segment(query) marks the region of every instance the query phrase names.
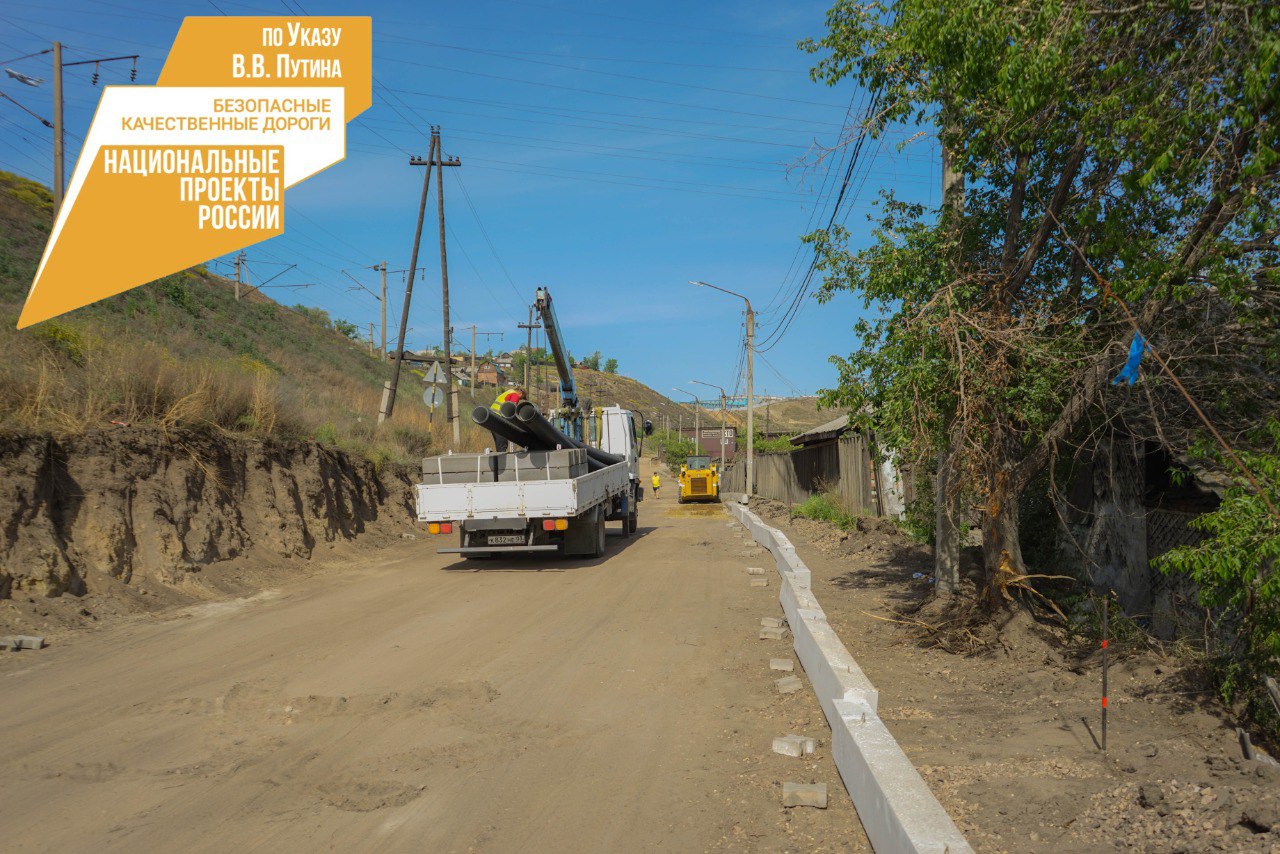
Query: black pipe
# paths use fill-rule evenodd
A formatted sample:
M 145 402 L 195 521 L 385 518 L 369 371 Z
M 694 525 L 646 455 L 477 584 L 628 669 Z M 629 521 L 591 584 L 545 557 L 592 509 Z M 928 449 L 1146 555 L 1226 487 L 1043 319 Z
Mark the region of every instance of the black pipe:
M 511 401 L 504 401 L 501 405 L 500 414 L 507 419 L 513 419 L 516 417 L 517 407 L 516 403 Z
M 529 431 L 537 440 L 547 442 L 553 447 L 557 445 L 563 448 L 578 448 L 586 451 L 591 470 L 622 462 L 624 458 L 603 451 L 572 439 L 564 434 L 552 424 L 540 413 L 535 405 L 528 401 L 522 401 L 517 408 L 517 423 Z M 591 466 L 591 461 L 599 465 Z
M 506 440 L 522 447 L 529 448 L 534 441 L 534 437 L 520 425 L 487 407 L 476 406 L 472 414 L 472 420 L 477 424 L 487 429 L 495 436 Z

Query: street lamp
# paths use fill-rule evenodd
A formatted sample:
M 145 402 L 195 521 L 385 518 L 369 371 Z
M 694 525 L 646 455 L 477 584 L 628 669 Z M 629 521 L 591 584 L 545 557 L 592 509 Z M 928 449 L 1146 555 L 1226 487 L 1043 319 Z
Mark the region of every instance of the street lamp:
M 720 456 L 720 462 L 722 470 L 725 462 L 726 449 L 727 393 L 724 388 L 714 384 L 694 379 L 689 382 L 716 388 L 720 391 L 721 401 Z
M 695 422 L 694 429 L 695 443 L 700 453 L 702 450 L 700 428 L 700 420 L 701 402 L 698 396 L 686 390 L 673 386 L 673 390 L 689 396 L 693 399 L 695 407 Z
M 748 495 L 754 493 L 754 327 L 754 313 L 749 299 L 743 295 L 704 281 L 690 280 L 690 284 L 710 288 L 743 300 L 746 308 L 746 344 L 747 366 L 747 458 L 746 481 Z

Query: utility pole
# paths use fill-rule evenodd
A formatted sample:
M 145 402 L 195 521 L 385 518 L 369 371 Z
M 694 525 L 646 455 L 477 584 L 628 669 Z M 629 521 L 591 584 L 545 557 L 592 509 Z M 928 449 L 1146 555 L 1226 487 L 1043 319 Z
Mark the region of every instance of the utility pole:
M 747 495 L 754 494 L 754 351 L 755 315 L 749 299 L 743 295 L 704 281 L 690 279 L 690 284 L 711 288 L 743 300 L 745 304 L 746 320 L 747 389 L 747 445 L 746 490 Z
M 138 55 L 106 57 L 63 63 L 61 42 L 55 41 L 52 46 L 53 72 L 53 96 L 54 100 L 53 123 L 54 144 L 53 163 L 53 202 L 55 221 L 64 198 L 65 188 L 65 136 L 63 68 L 91 64 L 95 65 L 93 80 L 95 86 L 98 78 L 97 68 L 101 63 L 125 60 L 133 60 L 131 82 L 136 79 Z
M 387 285 L 386 281 L 387 271 L 387 264 L 385 260 L 378 265 L 373 269 L 380 270 L 381 275 L 381 357 L 384 363 L 386 360 L 387 332 L 386 310 L 387 306 Z
M 391 379 L 385 384 L 383 399 L 378 419 L 379 424 L 391 417 L 395 403 L 399 376 L 401 371 L 413 284 L 417 269 L 417 260 L 431 175 L 429 167 L 425 172 L 410 263 L 407 273 L 405 296 L 400 323 L 398 345 Z M 434 159 L 438 141 L 433 129 L 428 160 Z M 420 165 L 419 158 L 410 157 L 410 165 Z
M 373 322 L 369 321 L 369 353 L 371 357 L 374 355 L 375 349 Z
M 743 297 L 746 304 L 747 382 L 748 400 L 747 423 L 747 474 L 748 495 L 754 494 L 755 481 L 754 476 L 754 337 L 755 317 L 749 299 Z
M 461 160 L 455 157 L 446 160 L 443 156 L 440 129 L 435 125 L 431 129 L 432 137 L 432 156 L 425 161 L 415 158 L 411 159 L 411 165 L 420 165 L 436 169 L 440 256 L 441 264 L 442 305 L 444 339 L 444 360 L 447 373 L 446 408 L 446 420 L 453 423 L 453 439 L 455 444 L 460 443 L 460 425 L 457 415 L 456 387 L 451 358 L 451 346 L 452 328 L 450 324 L 450 305 L 447 263 L 445 214 L 443 192 L 443 166 L 457 167 L 461 165 Z
M 235 301 L 240 302 L 241 269 L 245 258 L 244 252 L 240 252 L 234 257 L 235 277 Z
M 53 191 L 53 204 L 55 221 L 62 204 L 65 184 L 64 157 L 64 112 L 62 44 L 56 40 L 53 44 L 53 96 L 54 100 L 53 123 L 54 142 L 53 165 L 54 170 Z
M 533 316 L 534 307 L 531 304 L 528 309 L 529 313 L 529 319 L 527 323 L 521 324 L 517 324 L 518 328 L 525 329 L 527 333 L 523 383 L 523 387 L 528 394 L 530 387 L 530 368 L 532 356 L 532 351 L 533 331 L 536 329 L 542 329 L 540 323 L 534 323 Z
M 727 407 L 725 393 L 721 391 L 721 425 L 720 448 L 720 462 L 722 469 L 725 463 L 726 450 L 727 418 Z

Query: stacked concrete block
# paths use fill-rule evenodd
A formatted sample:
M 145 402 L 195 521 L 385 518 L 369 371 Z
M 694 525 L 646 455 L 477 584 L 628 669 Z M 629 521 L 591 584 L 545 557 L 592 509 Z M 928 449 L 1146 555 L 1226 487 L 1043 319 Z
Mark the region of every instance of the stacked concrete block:
M 422 463 L 423 483 L 433 485 L 476 483 L 491 483 L 496 481 L 496 458 L 503 455 L 492 453 L 466 454 L 448 454 L 425 458 Z
M 583 476 L 588 472 L 587 454 L 584 449 L 571 448 L 547 451 L 522 451 L 494 455 L 496 477 L 499 482 L 508 482 L 549 479 L 569 479 Z

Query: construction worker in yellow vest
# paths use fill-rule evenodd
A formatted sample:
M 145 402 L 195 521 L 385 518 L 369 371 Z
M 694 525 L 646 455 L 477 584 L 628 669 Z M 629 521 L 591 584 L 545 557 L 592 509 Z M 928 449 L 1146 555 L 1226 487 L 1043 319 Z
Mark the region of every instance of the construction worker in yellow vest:
M 655 498 L 658 496 L 661 483 L 659 474 L 656 471 L 652 476 L 651 481 L 653 493 Z
M 499 394 L 491 406 L 492 410 L 500 413 L 502 406 L 505 402 L 511 402 L 518 405 L 525 397 L 523 389 L 518 386 L 515 386 Z M 508 450 L 509 444 L 507 439 L 500 437 L 495 437 L 495 447 L 497 451 L 504 452 Z
M 496 412 L 500 412 L 503 403 L 508 401 L 518 405 L 525 397 L 523 390 L 517 386 L 509 389 L 499 394 L 490 408 Z

